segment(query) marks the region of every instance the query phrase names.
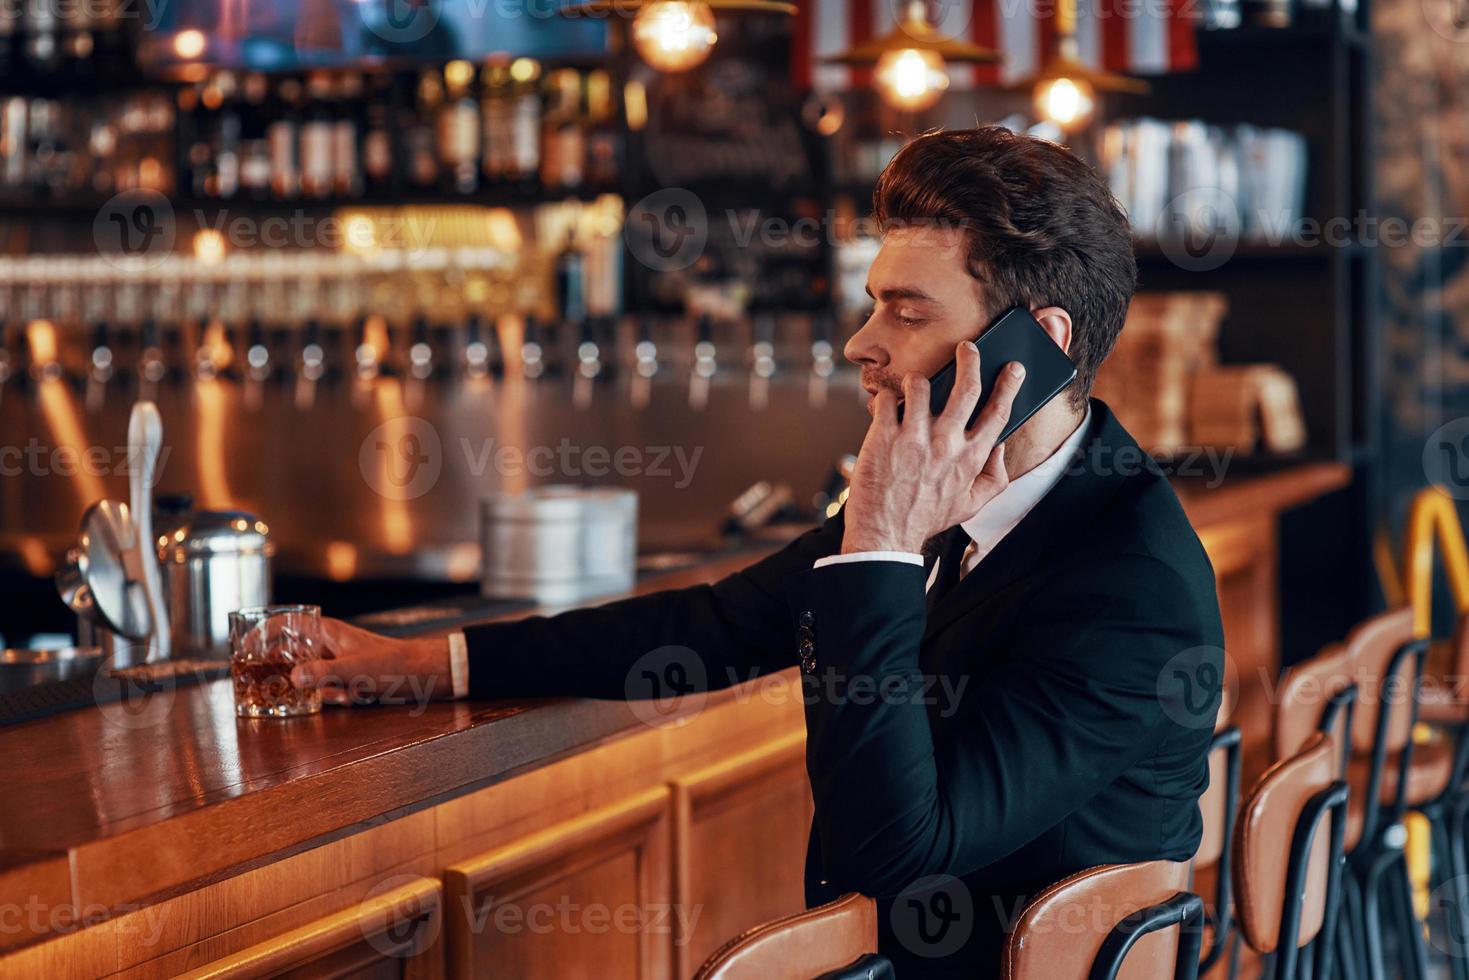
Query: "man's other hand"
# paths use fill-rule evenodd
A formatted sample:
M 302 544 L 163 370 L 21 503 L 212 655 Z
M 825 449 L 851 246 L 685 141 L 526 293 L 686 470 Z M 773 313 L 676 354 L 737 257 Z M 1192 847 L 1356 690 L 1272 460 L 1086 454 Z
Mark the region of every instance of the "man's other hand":
M 378 635 L 333 618 L 323 617 L 324 658 L 318 661 L 302 664 L 292 670 L 292 680 L 298 684 L 314 684 L 321 688 L 324 702 L 334 704 L 420 704 L 429 700 L 447 700 L 453 695 L 448 638 L 397 639 Z

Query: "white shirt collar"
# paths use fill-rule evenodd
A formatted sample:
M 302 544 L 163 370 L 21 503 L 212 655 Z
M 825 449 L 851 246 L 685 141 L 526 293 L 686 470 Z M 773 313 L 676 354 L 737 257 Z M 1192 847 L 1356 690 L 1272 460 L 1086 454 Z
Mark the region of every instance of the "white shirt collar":
M 1071 459 L 1085 439 L 1091 417 L 1090 405 L 1077 427 L 1057 449 L 1054 453 L 1032 469 L 1014 480 L 975 515 L 960 525 L 975 544 L 975 561 L 984 556 L 1029 513 L 1059 481 L 1065 473 Z

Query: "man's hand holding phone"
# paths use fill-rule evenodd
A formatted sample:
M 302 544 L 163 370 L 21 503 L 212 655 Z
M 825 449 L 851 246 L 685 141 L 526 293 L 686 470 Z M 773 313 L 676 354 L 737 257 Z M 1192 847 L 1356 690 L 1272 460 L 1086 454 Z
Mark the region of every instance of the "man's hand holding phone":
M 870 404 L 872 420 L 858 456 L 845 506 L 843 553 L 882 551 L 920 553 L 926 539 L 973 516 L 1008 485 L 1003 444 L 998 443 L 1025 375 L 1023 365 L 1014 361 L 1000 372 L 994 389 L 971 430 L 964 427 L 983 395 L 979 352 L 974 343 L 965 341 L 956 348 L 957 381 L 942 413 L 935 417 L 930 410 L 929 379 L 912 372 L 903 379 L 903 416 L 900 422 L 898 396 L 891 389 L 881 389 Z

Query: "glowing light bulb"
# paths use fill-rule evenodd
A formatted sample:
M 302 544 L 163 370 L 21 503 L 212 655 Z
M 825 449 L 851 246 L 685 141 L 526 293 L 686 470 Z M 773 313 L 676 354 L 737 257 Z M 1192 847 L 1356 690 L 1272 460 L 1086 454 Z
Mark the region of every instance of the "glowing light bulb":
M 696 0 L 657 0 L 643 7 L 634 19 L 631 30 L 633 43 L 643 60 L 657 70 L 668 72 L 686 71 L 704 62 L 717 39 L 713 12 L 707 3 Z
M 876 83 L 885 100 L 894 107 L 910 111 L 920 111 L 935 104 L 950 84 L 944 60 L 937 52 L 910 48 L 884 53 L 878 61 L 875 70 Z
M 182 58 L 190 60 L 196 59 L 203 54 L 207 44 L 206 36 L 198 29 L 186 29 L 175 36 L 173 45 L 176 55 Z
M 1085 81 L 1062 77 L 1040 81 L 1035 91 L 1035 107 L 1037 114 L 1068 131 L 1084 127 L 1090 119 L 1095 109 L 1095 95 L 1092 86 Z

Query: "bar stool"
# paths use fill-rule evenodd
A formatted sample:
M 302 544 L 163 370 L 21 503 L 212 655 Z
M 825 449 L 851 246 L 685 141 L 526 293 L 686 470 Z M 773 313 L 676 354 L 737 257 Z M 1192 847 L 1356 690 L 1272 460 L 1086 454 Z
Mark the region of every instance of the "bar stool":
M 1349 850 L 1346 897 L 1350 914 L 1360 926 L 1366 945 L 1362 952 L 1373 980 L 1387 980 L 1382 898 L 1385 887 L 1391 913 L 1398 926 L 1402 965 L 1407 980 L 1424 980 L 1427 973 L 1426 949 L 1412 907 L 1411 888 L 1404 850 L 1407 835 L 1402 820 L 1408 808 L 1425 805 L 1442 795 L 1452 775 L 1452 753 L 1423 752 L 1416 761 L 1412 732 L 1417 721 L 1419 685 L 1427 643 L 1414 637 L 1413 610 L 1404 607 L 1374 616 L 1353 629 L 1347 640 L 1359 692 L 1357 711 L 1351 727 L 1353 753 L 1347 773 L 1351 791 L 1347 837 L 1357 843 Z
M 1437 679 L 1432 694 L 1422 692 L 1412 767 L 1428 771 L 1410 775 L 1408 794 L 1427 792 L 1437 783 L 1445 756 L 1451 756 L 1448 775 L 1440 793 L 1430 801 L 1413 805 L 1429 821 L 1432 850 L 1432 881 L 1437 895 L 1443 889 L 1446 914 L 1452 918 L 1443 924 L 1450 930 L 1447 940 L 1451 972 L 1455 980 L 1469 980 L 1469 948 L 1465 948 L 1469 930 L 1469 909 L 1462 883 L 1469 879 L 1469 790 L 1464 783 L 1469 774 L 1469 698 L 1456 688 L 1469 678 L 1469 615 L 1459 618 L 1452 641 L 1441 647 L 1430 647 L 1424 672 Z M 1417 737 L 1426 731 L 1427 738 Z
M 1241 811 L 1233 844 L 1238 927 L 1246 945 L 1272 961 L 1266 975 L 1276 980 L 1326 980 L 1331 976 L 1347 814 L 1347 785 L 1336 776 L 1339 756 L 1328 735 L 1314 734 L 1301 752 L 1271 768 L 1253 788 Z
M 1224 688 L 1209 754 L 1209 786 L 1199 801 L 1202 823 L 1201 842 L 1193 860 L 1191 890 L 1206 901 L 1206 930 L 1199 970 L 1201 974 L 1208 973 L 1228 952 L 1230 961 L 1226 971 L 1229 978 L 1236 974 L 1236 947 L 1232 924 L 1231 840 L 1239 798 L 1241 758 L 1241 729 L 1228 723 L 1231 715 L 1228 686 Z
M 1042 891 L 1027 907 L 1010 934 L 1003 954 L 1001 976 L 1008 980 L 1194 980 L 1198 974 L 1204 919 L 1203 900 L 1187 890 L 1189 862 L 1156 861 L 1136 864 L 1099 866 L 1074 874 Z
M 819 977 L 835 980 L 892 977 L 891 963 L 877 955 L 877 909 L 872 899 L 850 892 L 829 903 L 759 925 L 734 938 L 710 955 L 695 974 L 695 980 L 763 980 L 772 977 L 806 980 Z

